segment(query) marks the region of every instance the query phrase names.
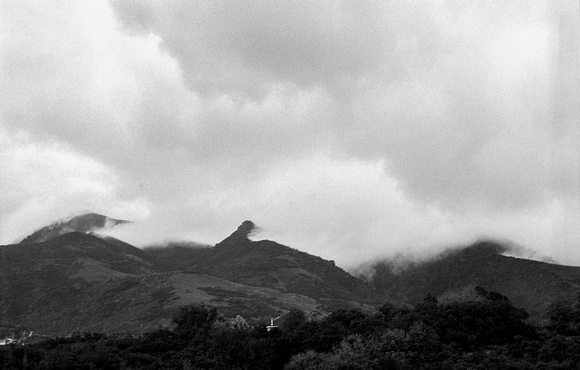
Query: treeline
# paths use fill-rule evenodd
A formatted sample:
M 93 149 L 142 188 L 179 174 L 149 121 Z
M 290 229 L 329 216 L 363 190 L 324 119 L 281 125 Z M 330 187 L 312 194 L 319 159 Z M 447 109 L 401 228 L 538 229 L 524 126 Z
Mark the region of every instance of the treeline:
M 505 296 L 479 288 L 475 289 L 476 296 L 466 300 L 440 302 L 429 294 L 422 303 L 412 308 L 386 304 L 371 312 L 356 310 L 339 310 L 320 320 L 308 320 L 303 311 L 291 310 L 284 318 L 280 327 L 268 331 L 265 325 L 250 327 L 240 316 L 233 320 L 224 320 L 213 307 L 195 305 L 184 307 L 174 319 L 174 330 L 161 329 L 138 336 L 108 336 L 103 334 L 87 333 L 69 338 L 56 338 L 32 344 L 4 346 L 0 350 L 0 369 L 285 369 L 290 370 L 311 369 L 578 369 L 580 362 L 580 302 L 556 302 L 550 308 L 544 326 L 533 326 L 526 322 L 528 316 L 525 310 L 514 307 Z

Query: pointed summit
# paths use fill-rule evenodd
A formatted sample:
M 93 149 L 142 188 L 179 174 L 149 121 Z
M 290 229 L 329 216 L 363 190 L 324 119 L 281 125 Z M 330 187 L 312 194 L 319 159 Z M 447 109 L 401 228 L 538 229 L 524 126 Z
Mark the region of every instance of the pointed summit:
M 228 237 L 221 242 L 215 246 L 220 246 L 236 244 L 245 242 L 249 241 L 249 235 L 253 232 L 259 229 L 252 221 L 246 220 L 239 226 L 235 232 L 234 232 Z
M 245 235 L 248 236 L 256 227 L 256 226 L 252 221 L 246 220 L 240 225 L 236 231 L 236 233 L 240 233 Z

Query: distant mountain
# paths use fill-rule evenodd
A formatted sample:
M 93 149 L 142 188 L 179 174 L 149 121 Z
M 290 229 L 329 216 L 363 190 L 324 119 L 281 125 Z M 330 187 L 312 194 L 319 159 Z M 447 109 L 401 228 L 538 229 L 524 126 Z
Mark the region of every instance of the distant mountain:
M 95 213 L 88 213 L 76 216 L 69 219 L 57 221 L 47 226 L 41 228 L 23 239 L 20 243 L 23 244 L 43 242 L 67 233 L 74 232 L 80 232 L 84 233 L 93 232 L 104 229 L 108 229 L 118 225 L 131 222 L 130 221 L 114 219 Z
M 369 304 L 374 305 L 389 299 L 387 294 L 371 287 L 363 281 L 351 275 L 335 265 L 333 261 L 329 261 L 268 240 L 252 241 L 248 237 L 256 227 L 251 221 L 244 221 L 235 232 L 214 247 L 197 249 L 173 247 L 167 250 L 152 249 L 148 251 L 157 256 L 174 257 L 173 262 L 186 271 L 210 275 L 246 285 L 273 289 L 283 292 L 300 294 L 316 300 L 324 310 L 358 307 Z
M 488 290 L 496 291 L 507 296 L 515 306 L 525 308 L 533 320 L 540 321 L 550 303 L 558 299 L 574 299 L 580 291 L 580 267 L 566 266 L 512 257 L 502 255 L 509 250 L 506 246 L 493 242 L 478 242 L 466 248 L 448 252 L 428 262 L 411 265 L 401 271 L 396 271 L 393 261 L 384 261 L 373 265 L 374 272 L 370 281 L 375 288 L 387 291 L 397 298 L 412 303 L 420 302 L 429 293 L 441 297 L 445 297 L 469 287 L 480 286 Z

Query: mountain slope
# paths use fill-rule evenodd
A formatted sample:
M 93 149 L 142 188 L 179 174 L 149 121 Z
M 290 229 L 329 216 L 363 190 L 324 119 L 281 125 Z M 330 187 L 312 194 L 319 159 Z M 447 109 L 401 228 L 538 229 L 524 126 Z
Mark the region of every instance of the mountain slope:
M 256 226 L 250 221 L 244 221 L 235 232 L 212 248 L 194 249 L 181 249 L 173 254 L 181 260 L 175 262 L 188 271 L 210 275 L 246 285 L 269 288 L 283 292 L 294 293 L 310 297 L 318 301 L 325 310 L 381 303 L 388 297 L 336 266 L 333 261 L 328 261 L 268 240 L 253 241 L 248 238 Z M 150 251 L 155 253 L 160 251 Z
M 491 242 L 480 242 L 461 250 L 449 252 L 432 261 L 414 265 L 398 273 L 393 273 L 392 264 L 387 261 L 375 265 L 371 281 L 374 286 L 389 292 L 398 298 L 413 303 L 420 302 L 428 292 L 438 297 L 451 290 L 460 290 L 466 287 L 478 285 L 488 290 L 496 291 L 509 297 L 513 304 L 526 309 L 534 320 L 541 320 L 550 303 L 561 298 L 575 298 L 580 291 L 580 267 L 565 266 L 501 255 L 508 250 L 505 246 Z
M 97 323 L 102 317 L 115 314 L 106 307 L 109 302 L 106 296 L 114 291 L 127 289 L 127 278 L 134 276 L 158 274 L 164 271 L 153 258 L 142 251 L 125 243 L 114 245 L 95 236 L 74 232 L 55 238 L 43 243 L 9 245 L 0 247 L 0 317 L 4 320 L 31 325 L 47 330 L 71 329 L 71 325 L 80 326 L 85 323 Z M 90 304 L 93 299 L 95 304 Z
M 130 221 L 114 219 L 95 213 L 87 213 L 85 214 L 79 215 L 66 220 L 57 221 L 36 231 L 23 239 L 20 243 L 25 244 L 43 242 L 67 233 L 74 232 L 79 232 L 86 233 L 111 228 L 118 225 L 131 222 Z

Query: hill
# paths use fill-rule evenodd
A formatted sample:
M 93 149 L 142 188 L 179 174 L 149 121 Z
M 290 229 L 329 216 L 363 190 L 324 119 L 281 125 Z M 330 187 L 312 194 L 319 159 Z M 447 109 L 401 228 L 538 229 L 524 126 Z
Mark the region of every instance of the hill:
M 20 243 L 25 244 L 43 242 L 70 232 L 78 232 L 87 233 L 110 228 L 122 224 L 131 222 L 130 221 L 114 219 L 109 217 L 94 213 L 87 213 L 67 219 L 58 221 L 39 229 L 23 239 Z
M 377 288 L 387 291 L 397 298 L 412 303 L 418 303 L 429 293 L 441 297 L 459 294 L 463 289 L 475 286 L 481 286 L 488 290 L 496 291 L 508 297 L 514 305 L 526 309 L 535 321 L 541 320 L 549 305 L 559 299 L 574 299 L 580 291 L 580 267 L 567 266 L 506 256 L 503 254 L 509 251 L 506 246 L 492 242 L 478 242 L 466 248 L 448 252 L 431 261 L 411 265 L 401 271 L 396 271 L 393 261 L 379 262 L 373 266 L 373 274 L 369 281 Z

